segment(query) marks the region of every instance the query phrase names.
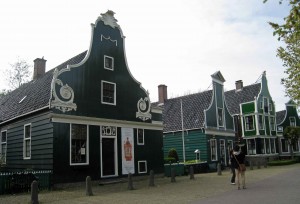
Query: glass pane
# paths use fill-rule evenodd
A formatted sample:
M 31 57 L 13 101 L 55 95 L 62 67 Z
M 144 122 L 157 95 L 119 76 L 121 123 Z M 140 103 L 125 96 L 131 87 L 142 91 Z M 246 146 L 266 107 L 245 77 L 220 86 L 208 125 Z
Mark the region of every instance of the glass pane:
M 30 140 L 25 140 L 25 157 L 30 157 L 30 152 L 31 148 L 30 144 Z
M 7 139 L 6 134 L 7 132 L 5 130 L 4 132 L 2 132 L 1 136 L 1 140 L 2 144 L 4 141 L 5 143 Z
M 25 138 L 30 138 L 31 137 L 30 130 L 31 126 L 30 125 L 26 125 L 28 126 L 25 126 Z
M 72 162 L 73 163 L 85 163 L 87 162 L 86 158 L 87 152 L 86 146 L 87 138 L 87 127 L 86 125 L 72 124 L 71 143 L 72 146 L 71 149 L 72 158 L 71 156 Z
M 115 90 L 114 86 L 115 88 L 114 84 L 107 83 L 103 82 L 103 102 L 110 103 L 114 103 L 114 94 Z

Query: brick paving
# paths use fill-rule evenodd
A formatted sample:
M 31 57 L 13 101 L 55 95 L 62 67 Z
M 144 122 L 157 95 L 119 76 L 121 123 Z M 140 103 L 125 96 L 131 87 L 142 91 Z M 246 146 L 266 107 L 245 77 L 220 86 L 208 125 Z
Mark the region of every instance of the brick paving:
M 155 187 L 149 187 L 149 182 L 148 177 L 144 177 L 134 178 L 133 186 L 136 190 L 127 190 L 128 184 L 125 182 L 102 185 L 97 185 L 97 182 L 94 183 L 92 189 L 94 196 L 85 196 L 85 185 L 84 183 L 76 187 L 70 187 L 59 190 L 47 191 L 43 191 L 39 193 L 39 200 L 40 204 L 49 203 L 75 204 L 92 203 L 107 203 L 111 204 L 116 203 L 148 203 L 152 204 L 159 203 L 169 203 L 175 204 L 190 203 L 196 200 L 213 196 L 229 191 L 237 190 L 237 186 L 229 184 L 231 175 L 229 170 L 224 170 L 220 176 L 217 172 L 202 174 L 195 174 L 195 179 L 191 181 L 189 176 L 182 176 L 176 177 L 176 182 L 171 184 L 171 178 L 160 175 L 155 175 Z M 251 188 L 251 184 L 293 169 L 300 167 L 300 164 L 294 164 L 294 165 L 264 168 L 251 170 L 247 167 L 246 178 L 246 182 L 247 188 Z M 25 204 L 30 203 L 30 193 L 25 194 L 11 195 L 4 195 L 0 196 L 0 203 L 11 204 Z

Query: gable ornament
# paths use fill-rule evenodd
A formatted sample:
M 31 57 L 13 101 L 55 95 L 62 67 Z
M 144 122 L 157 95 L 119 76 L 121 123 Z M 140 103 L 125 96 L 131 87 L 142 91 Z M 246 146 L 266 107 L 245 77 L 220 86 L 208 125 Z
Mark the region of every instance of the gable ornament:
M 74 92 L 72 88 L 67 84 L 63 84 L 63 83 L 60 79 L 56 78 L 62 73 L 69 70 L 68 66 L 66 69 L 63 69 L 59 71 L 56 68 L 53 74 L 53 80 L 52 78 L 51 88 L 53 99 L 50 104 L 51 104 L 51 108 L 55 108 L 63 112 L 64 113 L 68 111 L 75 110 L 76 112 L 77 106 L 74 102 L 73 104 L 74 98 Z M 58 94 L 57 91 L 57 90 L 59 90 Z
M 136 113 L 136 117 L 139 118 L 144 121 L 151 119 L 152 116 L 150 112 L 151 107 L 149 98 L 147 97 L 146 96 L 143 100 L 142 97 L 137 103 L 137 109 L 138 111 Z

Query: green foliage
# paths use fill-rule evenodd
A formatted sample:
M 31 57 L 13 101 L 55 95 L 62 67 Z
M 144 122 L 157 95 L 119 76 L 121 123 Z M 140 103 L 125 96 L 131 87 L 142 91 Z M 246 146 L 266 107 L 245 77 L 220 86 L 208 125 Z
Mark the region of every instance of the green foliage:
M 297 161 L 295 160 L 275 160 L 267 163 L 269 164 L 267 165 L 272 166 L 278 166 L 289 165 L 297 163 Z
M 173 157 L 167 157 L 165 158 L 164 159 L 164 163 L 175 163 L 176 161 L 177 160 Z
M 172 157 L 176 159 L 175 160 L 176 162 L 180 160 L 179 159 L 177 152 L 175 148 L 171 148 L 168 153 L 168 157 Z
M 200 162 L 200 160 L 189 160 L 184 163 L 185 164 L 195 164 Z
M 285 91 L 287 96 L 294 100 L 300 106 L 300 4 L 299 0 L 289 0 L 289 5 L 292 7 L 288 16 L 284 18 L 285 23 L 281 25 L 276 23 L 270 22 L 269 23 L 274 30 L 273 35 L 277 36 L 279 41 L 283 41 L 285 43 L 285 47 L 279 47 L 277 50 L 277 55 L 283 62 L 283 66 L 286 67 L 285 73 L 287 74 L 287 77 L 282 79 L 282 83 L 285 87 Z M 282 3 L 282 0 L 280 0 L 279 3 Z M 268 0 L 264 0 L 265 3 Z
M 283 134 L 284 137 L 288 142 L 290 146 L 291 152 L 292 159 L 293 157 L 293 148 L 292 148 L 293 146 L 298 144 L 298 142 L 300 135 L 300 127 L 295 127 L 289 126 L 284 129 Z

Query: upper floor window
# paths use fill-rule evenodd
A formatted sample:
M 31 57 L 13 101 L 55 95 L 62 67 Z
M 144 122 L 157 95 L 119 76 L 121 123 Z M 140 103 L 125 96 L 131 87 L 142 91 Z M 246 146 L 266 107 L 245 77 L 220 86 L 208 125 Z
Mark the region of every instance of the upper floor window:
M 88 145 L 88 127 L 87 125 L 77 124 L 71 124 L 70 147 L 71 152 L 70 153 L 70 158 L 71 164 L 75 165 L 82 164 L 88 164 L 88 152 L 89 154 Z
M 111 57 L 104 55 L 104 68 L 110 70 L 114 70 L 114 59 L 115 58 Z
M 105 81 L 102 81 L 102 94 L 101 92 L 102 98 L 102 103 L 105 104 L 115 105 L 116 103 L 116 84 L 114 83 L 109 82 Z
M 137 129 L 137 144 L 140 145 L 144 145 L 144 129 Z
M 268 103 L 269 105 L 268 100 L 268 98 L 265 98 L 263 99 L 264 103 L 264 112 L 267 113 L 269 112 L 269 108 Z
M 275 131 L 275 118 L 274 117 L 270 117 L 270 125 L 271 131 Z
M 224 119 L 223 114 L 223 108 L 218 108 L 218 122 L 219 126 L 224 126 L 224 122 L 223 117 Z
M 245 130 L 247 131 L 254 130 L 254 119 L 252 115 L 250 116 L 245 116 Z
M 6 163 L 6 159 L 7 145 L 7 131 L 2 131 L 1 134 L 1 138 L 0 143 L 1 141 L 0 152 L 0 163 L 2 162 L 4 164 Z
M 296 121 L 295 117 L 291 117 L 289 118 L 290 122 L 290 126 L 295 127 L 296 125 Z
M 24 133 L 23 150 L 23 158 L 26 159 L 30 159 L 31 157 L 31 124 L 28 124 L 24 126 Z
M 272 103 L 269 103 L 269 110 L 272 111 L 273 109 Z
M 277 131 L 279 132 L 283 132 L 283 127 L 281 126 L 277 126 Z
M 262 115 L 258 115 L 258 118 L 259 130 L 263 130 L 264 128 L 264 116 Z

